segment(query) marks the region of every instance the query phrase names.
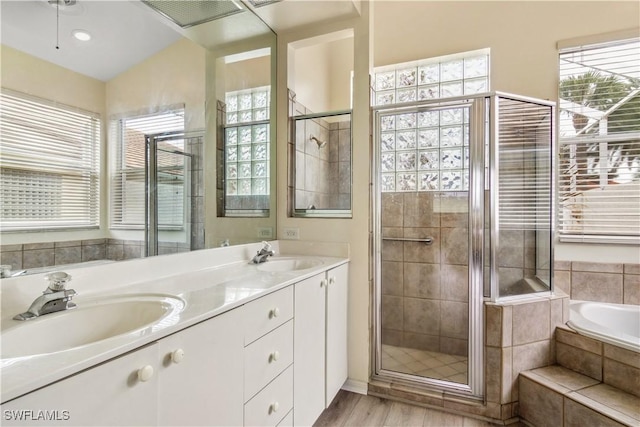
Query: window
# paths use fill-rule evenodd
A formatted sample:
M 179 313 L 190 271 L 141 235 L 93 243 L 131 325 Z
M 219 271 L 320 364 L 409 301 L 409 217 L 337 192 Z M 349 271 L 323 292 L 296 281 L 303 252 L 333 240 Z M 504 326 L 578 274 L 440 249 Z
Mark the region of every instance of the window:
M 559 64 L 560 77 L 559 86 L 559 105 L 560 109 L 559 130 L 559 205 L 559 222 L 561 239 L 567 241 L 596 241 L 639 242 L 640 235 L 640 39 L 635 39 L 564 49 L 560 51 Z
M 99 163 L 101 125 L 100 115 L 2 88 L 0 95 L 0 126 L 2 130 L 0 150 L 0 230 L 5 231 L 91 228 L 99 226 L 100 193 L 99 178 L 100 170 Z
M 375 96 L 373 100 L 373 105 L 381 105 L 411 102 L 481 93 L 489 91 L 489 54 L 488 49 L 484 49 L 451 56 L 433 58 L 411 63 L 397 64 L 392 66 L 380 67 L 375 70 L 374 83 Z
M 380 162 L 382 192 L 409 191 L 467 191 L 469 182 L 469 107 L 459 108 L 443 108 L 418 112 L 381 114 L 380 131 L 381 154 Z M 372 102 L 376 105 L 398 104 L 481 93 L 489 91 L 489 50 L 480 50 L 452 56 L 435 58 L 409 63 L 377 68 L 374 77 L 375 95 Z
M 119 119 L 114 123 L 116 127 L 118 146 L 112 173 L 111 204 L 111 228 L 141 228 L 145 223 L 145 136 L 161 133 L 184 131 L 184 108 L 176 108 L 149 115 L 132 116 Z M 184 152 L 184 139 L 158 141 L 158 156 L 157 160 L 158 176 L 157 192 L 158 196 L 158 223 L 162 229 L 183 227 L 185 215 L 185 156 L 177 153 Z
M 261 216 L 268 212 L 269 204 L 270 183 L 269 179 L 270 141 L 269 109 L 270 103 L 270 88 L 267 86 L 245 90 L 226 93 L 226 123 L 224 127 L 224 149 L 225 193 L 224 212 L 225 216 L 242 215 L 250 215 Z

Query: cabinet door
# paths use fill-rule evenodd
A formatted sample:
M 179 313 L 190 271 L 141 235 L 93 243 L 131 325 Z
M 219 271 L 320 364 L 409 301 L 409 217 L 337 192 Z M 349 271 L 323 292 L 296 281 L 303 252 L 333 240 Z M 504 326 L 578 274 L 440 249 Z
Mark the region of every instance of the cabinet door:
M 216 425 L 235 426 L 243 424 L 243 319 L 241 307 L 186 329 L 158 342 L 160 357 L 158 381 L 159 385 L 159 425 L 185 426 L 190 425 Z
M 2 405 L 3 425 L 89 426 L 94 425 L 117 426 L 150 426 L 157 425 L 157 372 L 154 372 L 148 380 L 143 382 L 138 379 L 138 370 L 146 366 L 156 369 L 157 351 L 157 344 L 153 344 L 48 386 Z
M 294 425 L 309 426 L 313 424 L 325 407 L 325 320 L 326 286 L 325 273 L 318 275 L 295 284 L 294 339 Z
M 328 271 L 326 334 L 326 406 L 327 408 L 348 377 L 348 339 L 347 335 L 348 323 L 348 263 Z

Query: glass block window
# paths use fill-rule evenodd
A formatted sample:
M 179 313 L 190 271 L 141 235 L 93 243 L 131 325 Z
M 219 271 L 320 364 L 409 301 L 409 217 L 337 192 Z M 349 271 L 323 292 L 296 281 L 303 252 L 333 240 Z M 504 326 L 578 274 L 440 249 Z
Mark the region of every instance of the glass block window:
M 269 135 L 270 131 L 268 122 L 260 124 L 249 124 L 241 126 L 225 127 L 225 162 L 226 196 L 269 195 Z
M 412 63 L 397 64 L 390 67 L 379 67 L 374 74 L 374 87 L 375 95 L 372 100 L 372 105 L 384 105 L 404 103 L 482 93 L 489 91 L 489 55 L 488 50 L 470 52 L 453 57 L 441 57 L 424 60 Z
M 226 108 L 226 125 L 246 123 L 269 120 L 270 90 L 269 86 L 231 92 L 227 92 L 225 96 Z
M 380 164 L 381 188 L 383 192 L 420 191 L 467 191 L 469 184 L 469 107 L 457 107 L 444 109 L 437 109 L 398 113 L 385 113 L 380 116 Z M 489 48 L 460 54 L 380 67 L 375 70 L 373 84 L 374 94 L 372 105 L 389 105 L 416 102 L 489 92 Z
M 396 114 L 392 113 L 381 115 L 380 126 L 380 162 L 381 184 L 382 192 L 423 191 L 468 191 L 469 145 L 469 107 L 453 108 Z
M 224 164 L 225 172 L 225 196 L 258 196 L 269 195 L 270 126 L 268 121 L 270 117 L 270 87 L 266 86 L 245 90 L 226 93 L 226 123 L 224 131 L 225 160 Z

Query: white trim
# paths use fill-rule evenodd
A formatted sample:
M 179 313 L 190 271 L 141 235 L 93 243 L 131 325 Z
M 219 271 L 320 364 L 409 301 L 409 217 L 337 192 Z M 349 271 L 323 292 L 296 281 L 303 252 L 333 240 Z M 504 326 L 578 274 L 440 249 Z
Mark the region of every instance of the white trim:
M 605 33 L 604 33 L 561 40 L 557 42 L 557 46 L 558 50 L 562 50 L 576 48 L 584 48 L 593 45 L 617 41 L 621 41 L 627 39 L 637 38 L 640 37 L 640 27 Z
M 346 382 L 343 384 L 342 389 L 346 391 L 352 392 L 364 395 L 367 395 L 368 389 L 368 383 L 361 381 L 355 380 L 348 378 Z

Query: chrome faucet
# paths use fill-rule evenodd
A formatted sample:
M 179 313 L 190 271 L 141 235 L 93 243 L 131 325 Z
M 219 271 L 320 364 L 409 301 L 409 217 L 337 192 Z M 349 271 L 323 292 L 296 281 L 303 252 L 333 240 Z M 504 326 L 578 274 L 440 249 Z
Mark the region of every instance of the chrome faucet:
M 13 317 L 13 319 L 23 321 L 32 319 L 44 315 L 69 309 L 75 308 L 76 304 L 70 301 L 76 295 L 76 291 L 72 289 L 65 289 L 66 285 L 72 278 L 69 274 L 62 272 L 54 272 L 45 276 L 45 280 L 49 281 L 49 285 L 42 295 L 35 299 L 27 311 Z
M 263 246 L 252 259 L 249 263 L 256 264 L 262 263 L 266 262 L 268 257 L 271 256 L 275 255 L 275 251 L 274 251 L 269 243 L 265 241 L 263 241 Z

